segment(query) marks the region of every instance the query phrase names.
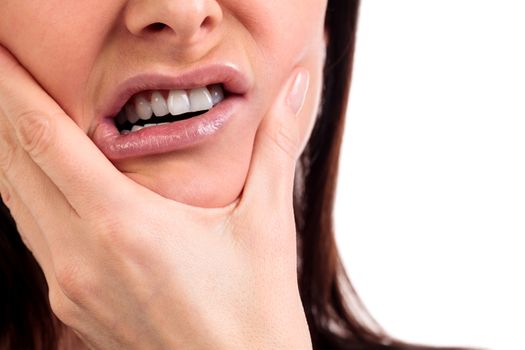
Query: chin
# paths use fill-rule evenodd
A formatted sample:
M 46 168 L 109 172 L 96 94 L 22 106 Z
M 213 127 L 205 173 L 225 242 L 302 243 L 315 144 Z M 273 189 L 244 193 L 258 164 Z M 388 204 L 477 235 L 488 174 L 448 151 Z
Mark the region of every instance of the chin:
M 257 118 L 256 123 L 249 123 L 249 119 L 239 115 L 222 132 L 201 145 L 179 151 L 123 160 L 114 162 L 115 166 L 124 174 L 139 184 L 150 189 L 163 197 L 194 206 L 210 208 L 217 208 L 227 206 L 236 200 L 242 192 L 248 174 L 252 153 L 255 134 L 261 118 Z
M 243 165 L 230 165 L 228 169 L 224 168 L 211 171 L 204 166 L 190 169 L 188 166 L 178 166 L 178 164 L 166 164 L 152 168 L 151 171 L 145 171 L 138 173 L 124 172 L 127 176 L 137 183 L 164 197 L 175 201 L 194 206 L 208 208 L 216 208 L 228 206 L 238 198 L 242 191 L 246 177 Z

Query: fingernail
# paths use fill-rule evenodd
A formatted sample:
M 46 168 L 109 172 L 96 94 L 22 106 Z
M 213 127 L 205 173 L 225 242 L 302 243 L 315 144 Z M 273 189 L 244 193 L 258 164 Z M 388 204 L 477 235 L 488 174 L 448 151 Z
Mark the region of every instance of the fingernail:
M 309 72 L 305 69 L 301 69 L 297 74 L 290 90 L 289 94 L 287 98 L 287 103 L 295 115 L 299 112 L 304 103 L 309 83 Z

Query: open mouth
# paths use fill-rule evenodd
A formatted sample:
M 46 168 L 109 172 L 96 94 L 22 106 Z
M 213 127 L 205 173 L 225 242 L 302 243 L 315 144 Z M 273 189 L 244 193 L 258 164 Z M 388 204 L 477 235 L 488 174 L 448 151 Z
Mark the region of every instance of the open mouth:
M 132 96 L 118 114 L 115 119 L 117 128 L 121 135 L 125 135 L 149 127 L 166 124 L 188 119 L 206 113 L 224 100 L 228 95 L 222 84 L 214 84 L 207 86 L 184 90 L 154 90 L 141 92 Z
M 243 73 L 237 65 L 228 62 L 224 63 L 202 64 L 174 75 L 174 68 L 157 67 L 151 72 L 145 72 L 130 76 L 118 83 L 96 108 L 98 116 L 93 128 L 88 134 L 97 146 L 109 160 L 113 161 L 166 153 L 187 149 L 211 140 L 224 131 L 230 121 L 248 102 L 248 93 L 253 85 L 251 76 Z

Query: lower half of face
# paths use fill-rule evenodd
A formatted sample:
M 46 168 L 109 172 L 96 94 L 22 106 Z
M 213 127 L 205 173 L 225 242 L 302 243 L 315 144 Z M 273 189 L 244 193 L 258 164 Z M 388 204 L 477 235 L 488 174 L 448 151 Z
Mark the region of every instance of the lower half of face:
M 137 0 L 79 0 L 74 2 L 29 0 L 22 2 L 9 2 L 0 5 L 0 43 L 10 50 L 66 112 L 88 135 L 101 122 L 100 107 L 123 81 L 138 74 L 158 71 L 160 67 L 172 69 L 174 75 L 217 62 L 235 65 L 247 79 L 249 88 L 241 97 L 241 102 L 235 112 L 219 132 L 192 146 L 168 152 L 112 160 L 117 168 L 132 179 L 165 197 L 189 204 L 207 207 L 221 207 L 232 203 L 242 191 L 250 165 L 255 137 L 263 119 L 291 73 L 298 65 L 307 68 L 311 73 L 310 88 L 300 116 L 303 141 L 307 140 L 317 113 L 321 91 L 325 50 L 324 33 L 324 16 L 327 0 L 250 0 L 161 0 L 157 1 Z

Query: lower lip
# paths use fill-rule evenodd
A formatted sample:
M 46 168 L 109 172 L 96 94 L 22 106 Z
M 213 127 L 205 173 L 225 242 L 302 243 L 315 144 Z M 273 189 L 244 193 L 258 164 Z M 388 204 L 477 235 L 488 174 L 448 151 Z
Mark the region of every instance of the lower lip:
M 240 96 L 229 96 L 204 114 L 184 120 L 162 125 L 147 127 L 122 136 L 116 127 L 114 118 L 104 118 L 94 131 L 93 138 L 94 142 L 107 158 L 113 161 L 136 157 L 166 153 L 184 149 L 195 146 L 212 138 L 221 131 L 238 108 L 242 99 Z M 160 122 L 162 117 L 152 117 Z

